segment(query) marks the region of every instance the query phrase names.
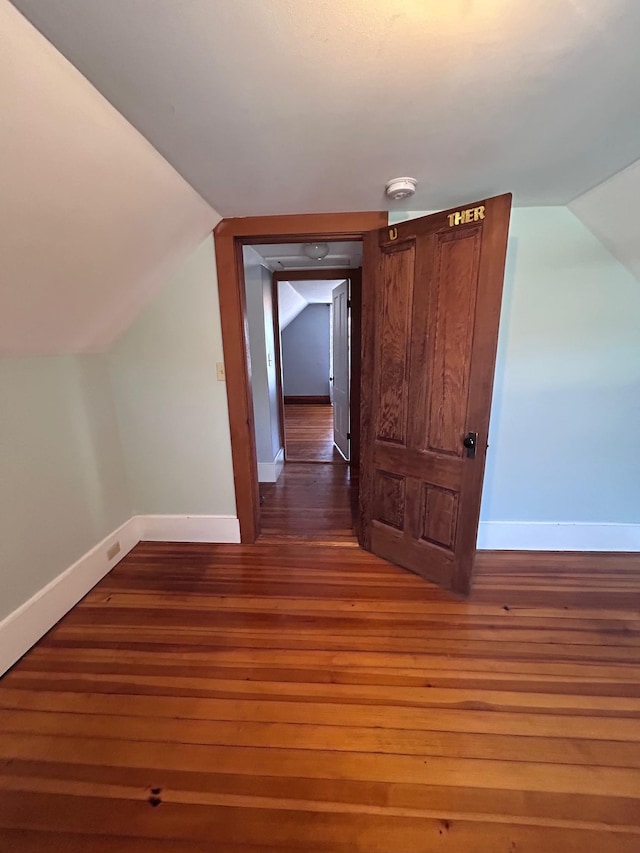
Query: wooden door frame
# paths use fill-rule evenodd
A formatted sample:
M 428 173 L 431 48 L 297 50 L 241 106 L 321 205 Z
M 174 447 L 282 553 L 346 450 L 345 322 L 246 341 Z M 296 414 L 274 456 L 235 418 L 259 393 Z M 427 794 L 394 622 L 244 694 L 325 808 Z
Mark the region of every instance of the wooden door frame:
M 363 240 L 365 233 L 387 226 L 388 215 L 386 211 L 369 212 L 268 216 L 222 219 L 213 231 L 214 235 L 221 321 L 237 511 L 242 543 L 254 543 L 259 533 L 259 495 L 256 450 L 254 436 L 254 416 L 247 356 L 247 323 L 242 246 L 246 244 L 304 242 L 312 238 L 326 242 Z

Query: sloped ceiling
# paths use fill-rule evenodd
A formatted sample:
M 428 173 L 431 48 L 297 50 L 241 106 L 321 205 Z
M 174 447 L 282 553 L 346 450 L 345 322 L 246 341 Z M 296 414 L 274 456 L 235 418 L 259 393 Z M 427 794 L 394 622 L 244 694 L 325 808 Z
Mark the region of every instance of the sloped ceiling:
M 640 29 L 640 4 L 635 0 L 377 0 L 120 0 L 116 3 L 81 0 L 13 0 L 35 24 L 151 142 L 200 193 L 225 216 L 275 213 L 386 208 L 382 190 L 386 179 L 407 173 L 419 179 L 419 190 L 407 209 L 438 209 L 503 191 L 513 191 L 516 204 L 564 204 L 636 160 L 640 121 L 636 98 L 640 87 L 637 36 Z
M 332 293 L 334 289 L 344 281 L 344 279 L 339 279 L 335 280 L 323 280 L 295 281 L 291 282 L 294 289 L 310 304 L 328 304 L 332 303 Z
M 639 220 L 637 210 L 640 197 L 640 159 L 631 166 L 574 200 L 569 207 L 595 235 L 612 254 L 634 274 L 640 280 L 640 255 Z
M 332 290 L 342 282 L 338 280 L 320 280 L 316 281 L 278 281 L 278 295 L 279 323 L 281 331 L 285 328 L 310 304 L 330 304 L 332 300 Z
M 185 254 L 194 248 L 220 217 L 82 75 L 5 0 L 0 0 L 0 337 L 0 354 L 44 354 L 104 350 L 164 283 Z
M 290 282 L 284 281 L 278 281 L 278 297 L 279 323 L 281 332 L 285 328 L 307 307 L 308 303 L 304 296 L 295 289 Z

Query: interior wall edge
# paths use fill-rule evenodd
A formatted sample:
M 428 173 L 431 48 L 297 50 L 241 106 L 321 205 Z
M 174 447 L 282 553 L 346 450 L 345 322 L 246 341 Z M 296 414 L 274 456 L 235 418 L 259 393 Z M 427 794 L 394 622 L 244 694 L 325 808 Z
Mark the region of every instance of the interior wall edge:
M 258 475 L 259 483 L 273 483 L 277 482 L 283 470 L 285 462 L 284 455 L 284 448 L 281 447 L 273 462 L 258 462 Z

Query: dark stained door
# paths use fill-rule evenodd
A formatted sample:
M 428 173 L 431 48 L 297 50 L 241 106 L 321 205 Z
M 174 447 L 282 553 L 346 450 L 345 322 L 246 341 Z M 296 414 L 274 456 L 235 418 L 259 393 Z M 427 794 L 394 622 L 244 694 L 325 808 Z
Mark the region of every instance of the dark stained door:
M 487 441 L 511 200 L 508 194 L 375 231 L 365 238 L 362 322 L 362 368 L 360 540 L 364 548 L 461 594 L 469 592 L 474 562 Z

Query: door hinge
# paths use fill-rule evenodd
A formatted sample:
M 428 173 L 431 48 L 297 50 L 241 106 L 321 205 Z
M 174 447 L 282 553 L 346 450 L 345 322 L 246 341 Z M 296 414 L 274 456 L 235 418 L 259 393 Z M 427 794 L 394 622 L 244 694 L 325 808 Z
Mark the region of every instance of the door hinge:
M 351 433 L 349 432 L 347 432 L 347 436 L 346 436 L 349 441 L 351 438 Z
M 352 304 L 352 302 L 350 298 L 347 302 L 347 308 L 351 308 Z

